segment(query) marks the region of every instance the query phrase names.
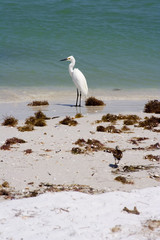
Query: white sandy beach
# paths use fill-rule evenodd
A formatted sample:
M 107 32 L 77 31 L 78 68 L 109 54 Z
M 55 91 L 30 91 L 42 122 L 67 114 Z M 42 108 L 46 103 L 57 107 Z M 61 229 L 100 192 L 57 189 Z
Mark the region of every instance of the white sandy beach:
M 111 192 L 98 195 L 90 195 L 82 193 L 71 192 L 51 193 L 46 193 L 35 198 L 23 199 L 11 201 L 7 201 L 0 204 L 0 238 L 3 240 L 10 239 L 17 240 L 21 239 L 26 240 L 42 240 L 46 239 L 53 240 L 68 240 L 72 239 L 77 240 L 95 240 L 99 239 L 104 240 L 136 240 L 160 240 L 160 222 L 159 213 L 160 191 L 160 187 L 152 188 L 154 187 L 140 190 L 135 190 L 129 193 L 125 192 Z M 136 206 L 137 214 L 129 213 L 123 210 L 125 207 L 132 211 Z
M 88 222 L 82 226 L 75 218 L 68 215 L 67 222 L 73 225 L 74 231 L 72 239 L 135 239 L 134 236 L 138 239 L 157 239 L 157 227 L 155 231 L 147 230 L 143 238 L 143 226 L 144 222 L 150 219 L 154 220 L 159 220 L 160 214 L 155 206 L 147 205 L 147 199 L 153 200 L 151 192 L 158 196 L 160 181 L 160 174 L 159 161 L 151 161 L 145 158 L 145 156 L 151 154 L 155 156 L 160 156 L 160 151 L 159 147 L 160 141 L 160 133 L 156 132 L 131 125 L 128 132 L 117 133 L 97 132 L 96 129 L 98 125 L 108 126 L 112 123 L 95 123 L 96 120 L 100 120 L 102 116 L 107 113 L 122 114 L 137 114 L 143 121 L 145 116 L 151 117 L 153 115 L 159 118 L 159 114 L 147 114 L 143 112 L 145 100 L 137 101 L 139 100 L 124 101 L 113 100 L 106 102 L 105 108 L 83 107 L 80 109 L 84 117 L 76 119 L 78 123 L 77 126 L 67 126 L 58 123 L 67 115 L 73 117 L 77 112 L 76 108 L 67 102 L 58 104 L 52 103 L 47 107 L 38 107 L 34 108 L 28 107 L 26 103 L 13 104 L 11 109 L 11 104 L 6 104 L 8 107 L 7 112 L 19 119 L 18 126 L 22 126 L 26 117 L 32 116 L 34 112 L 40 109 L 49 117 L 59 116 L 58 118 L 47 120 L 47 126 L 43 127 L 35 127 L 35 130 L 30 132 L 21 132 L 15 127 L 0 126 L 0 147 L 4 144 L 7 139 L 15 137 L 25 140 L 27 143 L 11 145 L 11 150 L 0 150 L 0 184 L 6 181 L 9 183 L 9 187 L 4 189 L 9 192 L 8 196 L 1 196 L 1 199 L 23 198 L 25 196 L 32 196 L 32 193 L 38 195 L 48 190 L 47 187 L 51 187 L 63 184 L 66 191 L 70 189 L 75 190 L 77 185 L 78 191 L 86 192 L 101 193 L 98 198 L 97 194 L 91 197 L 82 193 L 65 193 L 48 194 L 34 198 L 33 201 L 29 199 L 25 200 L 14 200 L 1 203 L 2 209 L 16 208 L 12 205 L 21 204 L 23 207 L 19 210 L 15 210 L 20 212 L 20 219 L 29 218 L 24 212 L 27 211 L 25 205 L 28 200 L 33 207 L 36 202 L 37 209 L 46 201 L 46 208 L 40 217 L 41 223 L 37 220 L 33 228 L 38 229 L 32 234 L 28 227 L 15 236 L 15 231 L 11 228 L 12 222 L 16 217 L 11 218 L 10 212 L 5 216 L 2 214 L 0 221 L 1 227 L 5 226 L 9 231 L 0 229 L 1 239 L 28 239 L 45 239 L 69 239 L 72 234 L 71 228 L 67 233 L 63 228 L 68 228 L 68 225 L 62 226 L 58 223 L 54 225 L 50 226 L 51 222 L 46 219 L 44 215 L 48 215 L 47 211 L 51 211 L 52 207 L 48 209 L 48 201 L 60 201 L 56 199 L 67 199 L 69 208 L 78 201 L 85 205 Z M 98 140 L 108 148 L 114 148 L 117 144 L 123 152 L 123 156 L 118 168 L 114 168 L 114 159 L 112 153 L 102 151 L 89 152 L 82 154 L 74 154 L 70 152 L 73 147 L 79 147 L 74 143 L 78 140 L 83 138 L 86 142 L 89 138 Z M 122 224 L 116 218 L 123 219 L 121 210 L 127 205 L 128 199 L 132 198 L 132 194 L 134 201 L 127 206 L 131 209 L 135 206 L 139 206 L 139 210 L 143 211 L 143 207 L 137 204 L 137 198 L 142 199 L 143 204 L 148 207 L 148 213 L 142 222 L 136 215 L 135 226 L 135 230 L 128 235 L 125 220 L 118 232 L 114 233 L 109 229 Z M 111 224 L 104 231 L 98 224 L 98 219 L 103 215 L 102 225 L 104 228 L 104 221 L 108 222 L 113 212 L 108 212 L 108 207 L 115 201 L 116 195 L 127 200 L 122 204 L 121 200 L 115 203 L 119 210 L 114 209 L 116 215 Z M 91 220 L 90 211 L 84 202 L 86 201 L 94 203 L 95 215 L 92 216 L 94 227 L 91 227 Z M 118 175 L 124 177 L 133 184 L 124 184 L 115 180 Z M 131 166 L 140 166 L 140 169 L 136 171 L 124 171 L 124 166 Z M 114 126 L 118 129 L 122 128 L 123 124 L 123 120 L 118 120 Z M 105 210 L 106 202 L 110 193 L 103 193 L 102 192 L 112 192 L 112 197 Z M 42 229 L 42 236 L 39 235 L 39 227 L 41 224 L 49 227 Z M 53 208 L 62 208 L 66 209 L 66 204 L 60 206 L 54 205 Z M 82 208 L 78 208 L 75 216 L 81 215 Z M 77 230 L 89 226 L 89 232 Z M 54 238 L 51 233 L 57 226 L 58 229 Z M 136 143 L 132 140 L 145 137 L 145 139 Z M 158 146 L 154 150 L 148 148 L 152 145 Z M 25 154 L 26 149 L 32 149 L 31 153 Z M 33 214 L 35 219 L 40 210 L 36 210 L 37 212 Z M 103 206 L 98 215 L 99 204 Z M 136 198 L 134 191 L 136 189 L 145 189 L 141 191 L 136 190 Z M 30 220 L 27 220 L 28 223 L 30 227 Z M 125 197 L 126 191 L 129 194 Z M 133 222 L 133 215 L 132 214 L 131 220 Z M 1 123 L 3 118 L 1 114 Z M 46 220 L 49 225 L 45 224 Z M 160 129 L 159 125 L 156 129 Z M 110 230 L 112 234 L 109 235 Z

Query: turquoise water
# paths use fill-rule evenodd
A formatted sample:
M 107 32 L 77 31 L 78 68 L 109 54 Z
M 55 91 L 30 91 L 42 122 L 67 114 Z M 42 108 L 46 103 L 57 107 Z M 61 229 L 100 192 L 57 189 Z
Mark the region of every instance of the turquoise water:
M 7 87 L 61 87 L 72 86 L 72 82 L 68 73 L 68 62 L 59 62 L 59 60 L 72 54 L 76 59 L 76 66 L 83 72 L 87 79 L 89 88 L 119 88 L 123 89 L 127 88 L 131 89 L 148 88 L 160 88 L 160 0 L 98 0 L 47 0 L 1 0 L 0 7 L 0 85 L 1 89 Z

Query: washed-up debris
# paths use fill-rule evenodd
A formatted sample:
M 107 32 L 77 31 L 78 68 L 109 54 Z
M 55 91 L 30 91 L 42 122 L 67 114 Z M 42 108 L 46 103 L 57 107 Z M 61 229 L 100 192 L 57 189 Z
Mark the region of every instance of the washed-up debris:
M 160 161 L 160 155 L 154 156 L 156 155 L 148 154 L 150 155 L 146 155 L 145 158 L 146 159 L 150 160 L 151 161 Z
M 111 126 L 106 127 L 106 132 L 111 133 L 121 133 L 121 130 L 116 128 L 116 127 L 111 125 Z
M 133 125 L 139 121 L 141 119 L 136 115 L 127 115 L 125 118 L 123 123 L 125 124 L 123 125 Z
M 97 129 L 95 129 L 99 132 L 103 132 L 114 133 L 121 133 L 121 130 L 116 128 L 115 126 L 111 125 L 106 127 L 102 126 L 97 126 Z
M 160 149 L 160 142 L 159 144 L 158 142 L 154 144 L 149 146 L 149 147 L 146 148 L 146 150 L 155 150 Z
M 75 143 L 76 145 L 80 145 L 78 146 L 82 148 L 72 148 L 72 151 L 70 152 L 74 153 L 73 151 L 77 152 L 75 153 L 80 153 L 95 152 L 99 151 L 104 150 L 106 149 L 104 145 L 105 144 L 102 144 L 99 140 L 95 139 L 89 139 L 86 141 L 82 138 L 83 139 L 78 139 Z
M 134 184 L 134 182 L 126 179 L 126 178 L 122 176 L 118 176 L 113 179 L 117 181 L 118 181 L 124 184 Z
M 9 188 L 10 187 L 8 181 L 4 181 L 2 184 L 2 187 L 7 188 Z
M 144 111 L 144 112 L 149 113 L 153 113 L 160 114 L 160 101 L 156 100 L 153 100 L 149 101 L 149 102 L 145 104 Z
M 117 225 L 111 229 L 111 231 L 112 233 L 116 233 L 121 231 L 121 225 Z
M 7 117 L 5 117 L 3 122 L 2 125 L 5 126 L 15 127 L 18 123 L 18 121 L 15 117 L 11 116 Z
M 35 197 L 41 194 L 48 192 L 54 192 L 71 191 L 75 191 L 84 193 L 89 194 L 98 194 L 106 192 L 105 190 L 99 190 L 91 187 L 87 185 L 74 184 L 68 185 L 62 184 L 58 184 L 58 185 L 50 183 L 45 183 L 43 182 L 39 184 L 39 187 L 32 190 L 31 190 L 28 188 L 25 189 L 25 191 L 16 191 L 12 188 L 8 188 L 7 190 L 4 188 L 0 188 L 0 196 L 1 196 L 5 199 L 17 199 L 24 198 Z M 31 182 L 27 184 L 30 185 L 33 189 L 34 182 Z
M 23 151 L 25 152 L 23 153 L 27 154 L 31 154 L 33 152 L 32 149 L 27 149 Z
M 105 105 L 103 101 L 98 99 L 94 97 L 90 97 L 86 100 L 85 105 L 88 106 L 104 106 Z
M 130 128 L 125 125 L 121 128 L 122 133 L 123 132 L 127 132 L 130 131 Z
M 155 166 L 147 165 L 126 165 L 123 167 L 123 171 L 126 172 L 136 172 L 142 170 L 147 170 L 152 168 Z
M 0 190 L 0 196 L 2 196 L 6 197 L 10 196 L 10 191 L 7 190 L 3 188 L 1 189 Z
M 145 225 L 151 230 L 153 231 L 158 228 L 160 229 L 160 220 L 148 220 Z
M 66 118 L 65 118 L 59 122 L 61 124 L 71 126 L 75 126 L 79 123 L 77 121 L 70 117 L 66 116 Z
M 133 210 L 131 210 L 126 207 L 123 208 L 123 211 L 128 212 L 126 213 L 133 214 L 140 215 L 140 213 L 137 209 L 135 205 Z
M 133 144 L 138 145 L 138 143 L 149 139 L 150 138 L 142 137 L 135 137 L 131 138 L 128 142 L 129 142 Z
M 1 150 L 10 150 L 10 146 L 14 144 L 21 143 L 19 144 L 23 143 L 27 143 L 26 142 L 25 140 L 14 137 L 12 138 L 10 138 L 5 141 L 5 144 L 0 147 Z
M 101 121 L 104 122 L 110 122 L 114 123 L 118 120 L 124 120 L 124 125 L 132 125 L 136 123 L 140 120 L 140 117 L 136 115 L 126 115 L 118 114 L 120 115 L 110 114 L 109 113 L 107 114 L 102 116 Z
M 101 121 L 104 122 L 112 122 L 112 123 L 117 121 L 118 120 L 118 116 L 117 115 L 111 114 L 108 113 L 108 114 L 102 116 Z
M 96 131 L 101 132 L 106 132 L 106 128 L 105 127 L 100 125 L 101 126 L 97 126 Z
M 74 154 L 81 154 L 85 152 L 81 149 L 82 148 L 77 147 L 73 147 L 71 150 L 71 153 Z
M 160 182 L 160 175 L 155 173 L 156 174 L 151 174 L 150 172 L 149 176 L 150 174 L 150 178 L 155 180 L 159 182 Z
M 34 130 L 34 126 L 30 124 L 28 124 L 26 125 L 17 127 L 18 130 L 22 132 L 29 131 L 33 131 Z
M 133 149 L 131 150 L 143 150 L 149 151 L 153 150 L 151 151 L 158 150 L 160 149 L 160 144 L 158 142 L 156 143 L 144 148 L 144 147 L 131 148 Z
M 64 184 L 60 185 L 59 183 L 59 185 L 44 183 L 42 183 L 38 186 L 43 187 L 41 186 L 45 187 L 45 191 L 53 192 L 70 191 L 74 191 L 81 192 L 85 193 L 92 194 L 104 193 L 106 191 L 104 190 L 98 190 L 91 187 L 87 185 L 82 185 L 76 184 L 66 185 Z
M 137 127 L 143 127 L 144 129 L 151 130 L 155 127 L 157 127 L 160 123 L 160 118 L 152 116 L 149 118 L 150 117 L 145 117 L 144 121 L 139 121 L 139 125 L 138 123 Z
M 84 116 L 80 113 L 77 113 L 75 116 L 75 118 L 82 118 Z
M 26 119 L 25 122 L 26 125 L 38 126 L 41 127 L 46 126 L 46 120 L 47 120 L 51 119 L 49 118 L 41 111 L 38 111 L 33 114 L 36 116 L 32 116 Z
M 44 100 L 45 101 L 34 101 L 28 104 L 28 106 L 40 106 L 49 105 L 48 101 Z

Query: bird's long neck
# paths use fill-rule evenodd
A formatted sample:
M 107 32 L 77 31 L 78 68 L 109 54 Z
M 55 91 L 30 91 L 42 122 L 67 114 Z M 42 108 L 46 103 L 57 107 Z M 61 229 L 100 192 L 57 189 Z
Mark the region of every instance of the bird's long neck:
M 72 59 L 72 61 L 69 65 L 69 73 L 72 78 L 73 68 L 75 65 L 75 59 Z

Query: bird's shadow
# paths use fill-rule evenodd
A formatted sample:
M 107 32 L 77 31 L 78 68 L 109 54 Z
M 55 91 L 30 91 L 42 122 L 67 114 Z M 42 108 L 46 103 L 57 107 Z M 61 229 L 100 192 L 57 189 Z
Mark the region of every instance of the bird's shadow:
M 59 103 L 55 105 L 57 105 L 67 107 L 73 107 L 78 108 L 82 108 L 84 106 L 78 106 L 71 104 L 65 104 L 61 103 L 63 104 Z
M 118 168 L 118 165 L 116 164 L 109 164 L 109 167 L 114 168 Z

